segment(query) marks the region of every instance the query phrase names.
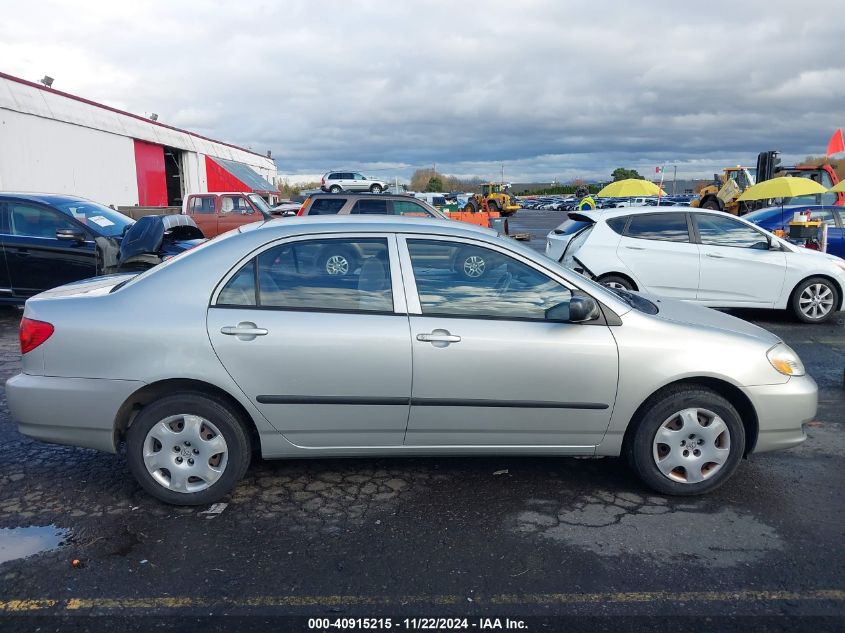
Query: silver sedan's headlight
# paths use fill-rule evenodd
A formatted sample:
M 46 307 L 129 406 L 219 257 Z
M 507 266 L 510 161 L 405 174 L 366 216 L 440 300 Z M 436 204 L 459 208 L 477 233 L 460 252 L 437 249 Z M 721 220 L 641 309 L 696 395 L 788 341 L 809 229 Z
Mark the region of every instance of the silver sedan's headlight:
M 780 343 L 768 350 L 767 357 L 771 365 L 780 373 L 789 376 L 801 376 L 805 375 L 805 369 L 803 364 L 795 351 L 784 343 Z

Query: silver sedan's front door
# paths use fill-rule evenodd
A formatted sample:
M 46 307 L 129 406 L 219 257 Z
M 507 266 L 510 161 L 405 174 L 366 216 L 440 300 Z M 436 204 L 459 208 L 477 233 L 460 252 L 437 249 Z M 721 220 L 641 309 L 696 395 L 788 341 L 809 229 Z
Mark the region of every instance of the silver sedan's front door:
M 394 238 L 360 235 L 344 237 L 297 239 L 270 248 L 250 260 L 223 282 L 207 313 L 208 334 L 217 355 L 234 380 L 268 420 L 295 445 L 311 447 L 401 446 L 406 428 L 411 384 L 411 356 L 408 321 L 398 272 Z
M 598 445 L 605 433 L 615 399 L 618 373 L 618 358 L 615 340 L 606 325 L 545 320 L 546 309 L 570 300 L 572 291 L 519 257 L 491 247 L 455 240 L 426 240 L 409 237 L 399 240 L 411 326 L 414 376 L 409 424 L 404 444 L 412 446 L 544 447 L 560 445 L 562 451 L 583 452 L 583 447 Z

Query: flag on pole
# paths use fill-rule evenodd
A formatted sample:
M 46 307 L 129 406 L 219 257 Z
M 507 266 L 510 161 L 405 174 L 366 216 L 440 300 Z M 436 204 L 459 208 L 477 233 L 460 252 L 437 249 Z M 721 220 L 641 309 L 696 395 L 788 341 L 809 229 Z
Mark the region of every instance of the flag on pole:
M 655 172 L 660 174 L 660 180 L 658 196 L 657 205 L 660 206 L 661 197 L 663 192 L 663 184 L 664 178 L 665 166 L 656 166 Z
M 845 139 L 843 139 L 843 130 L 840 128 L 835 131 L 830 140 L 828 146 L 826 156 L 829 157 L 834 154 L 845 152 Z

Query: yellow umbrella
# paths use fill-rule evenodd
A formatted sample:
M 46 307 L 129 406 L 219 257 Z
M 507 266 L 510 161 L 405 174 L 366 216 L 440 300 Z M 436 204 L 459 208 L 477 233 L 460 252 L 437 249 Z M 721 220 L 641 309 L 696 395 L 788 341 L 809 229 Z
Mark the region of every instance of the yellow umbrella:
M 829 190 L 830 192 L 837 193 L 841 193 L 845 192 L 845 180 L 843 180 Z
M 827 189 L 814 180 L 807 178 L 785 176 L 764 181 L 750 187 L 739 197 L 737 201 L 756 200 L 762 200 L 776 198 L 789 198 L 798 196 L 822 194 L 827 193 Z
M 648 196 L 667 195 L 658 186 L 648 180 L 638 179 L 624 179 L 610 183 L 596 194 L 599 197 L 621 197 Z

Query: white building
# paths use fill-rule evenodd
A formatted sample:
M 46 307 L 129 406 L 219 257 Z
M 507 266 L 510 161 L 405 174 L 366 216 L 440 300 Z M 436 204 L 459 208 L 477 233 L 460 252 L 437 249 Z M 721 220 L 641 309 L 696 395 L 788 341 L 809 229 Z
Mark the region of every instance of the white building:
M 275 186 L 276 167 L 272 158 L 233 145 L 218 141 L 0 72 L 0 190 L 72 194 L 114 206 L 179 206 L 185 194 L 214 191 L 255 191 L 276 201 L 279 192 Z

